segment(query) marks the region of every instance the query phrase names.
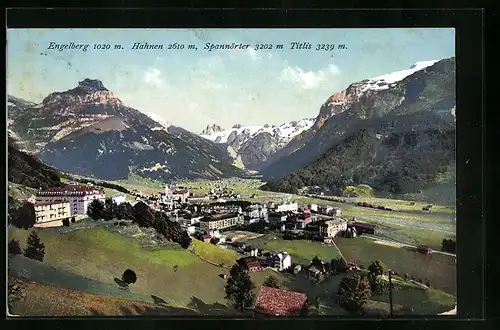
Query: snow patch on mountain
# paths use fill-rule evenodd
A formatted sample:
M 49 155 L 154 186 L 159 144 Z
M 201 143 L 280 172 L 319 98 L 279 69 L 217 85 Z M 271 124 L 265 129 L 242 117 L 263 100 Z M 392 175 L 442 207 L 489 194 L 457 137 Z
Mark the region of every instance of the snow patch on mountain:
M 430 61 L 420 61 L 415 63 L 408 69 L 394 72 L 376 77 L 367 80 L 365 85 L 362 91 L 373 90 L 385 90 L 392 86 L 391 85 L 396 83 L 404 79 L 410 75 L 427 67 L 434 65 L 439 60 L 432 60 Z
M 166 129 L 172 125 L 170 124 L 164 120 L 161 116 L 156 114 L 152 112 L 147 112 L 146 115 L 163 126 L 159 128 L 153 128 L 153 130 L 157 130 Z

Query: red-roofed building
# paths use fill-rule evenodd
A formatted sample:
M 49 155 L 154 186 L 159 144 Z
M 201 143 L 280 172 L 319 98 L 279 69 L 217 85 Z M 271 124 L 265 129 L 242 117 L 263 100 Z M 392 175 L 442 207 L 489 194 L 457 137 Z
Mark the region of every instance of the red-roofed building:
M 262 286 L 255 306 L 254 311 L 259 314 L 273 316 L 303 316 L 307 315 L 307 298 L 305 294 L 297 292 Z
M 36 195 L 36 203 L 58 202 L 67 201 L 70 205 L 70 216 L 77 214 L 86 214 L 88 206 L 94 199 L 98 199 L 104 202 L 105 200 L 105 194 L 103 189 L 84 185 L 67 185 L 63 187 L 51 188 L 47 190 L 39 191 Z
M 206 242 L 210 242 L 212 238 L 212 236 L 210 235 L 204 235 L 203 237 L 203 241 Z
M 238 260 L 237 261 L 238 264 L 245 269 L 250 272 L 261 271 L 262 267 L 259 261 L 255 257 L 251 256 L 252 257 L 245 257 Z

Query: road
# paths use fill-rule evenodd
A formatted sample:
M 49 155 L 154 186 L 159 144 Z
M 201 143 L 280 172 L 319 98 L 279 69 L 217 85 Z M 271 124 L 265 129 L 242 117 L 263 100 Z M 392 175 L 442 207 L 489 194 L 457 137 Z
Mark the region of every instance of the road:
M 364 234 L 360 237 L 364 237 L 382 242 L 387 242 L 389 246 L 390 245 L 397 245 L 403 247 L 407 247 L 411 248 L 416 249 L 416 246 L 410 245 L 408 244 L 395 241 L 386 239 L 385 238 L 383 239 L 374 235 L 366 234 Z M 454 257 L 456 258 L 456 254 L 449 253 L 437 250 L 433 250 L 432 253 L 435 253 L 449 256 Z

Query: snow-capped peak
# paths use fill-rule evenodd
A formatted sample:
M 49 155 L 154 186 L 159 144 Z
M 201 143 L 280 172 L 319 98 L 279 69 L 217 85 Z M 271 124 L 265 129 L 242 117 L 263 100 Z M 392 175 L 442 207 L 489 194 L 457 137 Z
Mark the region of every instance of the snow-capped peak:
M 152 112 L 147 112 L 146 115 L 163 126 L 165 128 L 167 128 L 172 125 L 168 123 L 161 117 L 162 116 L 156 114 Z
M 364 90 L 381 90 L 388 89 L 390 85 L 402 80 L 410 75 L 427 67 L 431 66 L 439 60 L 432 60 L 430 61 L 420 61 L 415 63 L 408 69 L 403 70 L 394 72 L 376 77 L 370 79 L 366 82 Z
M 309 119 L 303 119 L 296 121 L 287 122 L 281 125 L 266 125 L 244 126 L 238 125 L 231 129 L 220 132 L 215 132 L 212 134 L 201 134 L 202 137 L 218 143 L 227 143 L 230 135 L 234 132 L 234 134 L 239 135 L 243 134 L 246 135 L 244 140 L 252 138 L 262 132 L 266 132 L 274 136 L 278 136 L 282 140 L 289 141 L 299 134 L 313 126 L 315 118 Z

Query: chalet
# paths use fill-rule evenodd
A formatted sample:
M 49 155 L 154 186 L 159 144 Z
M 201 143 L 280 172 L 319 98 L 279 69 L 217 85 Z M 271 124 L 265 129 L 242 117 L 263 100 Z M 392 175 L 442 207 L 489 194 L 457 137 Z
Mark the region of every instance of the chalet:
M 416 251 L 423 254 L 428 255 L 432 253 L 432 250 L 429 246 L 425 245 L 419 245 L 416 247 Z
M 236 261 L 241 267 L 250 272 L 254 272 L 259 271 L 262 269 L 260 262 L 258 261 L 256 257 L 252 256 L 248 257 L 245 257 L 240 259 Z
M 374 234 L 375 232 L 376 226 L 371 224 L 360 222 L 355 222 L 348 224 L 348 227 L 354 227 L 359 235 L 365 233 L 370 234 Z
M 254 309 L 255 313 L 268 316 L 303 316 L 307 315 L 307 298 L 305 294 L 297 292 L 262 286 L 257 299 Z

